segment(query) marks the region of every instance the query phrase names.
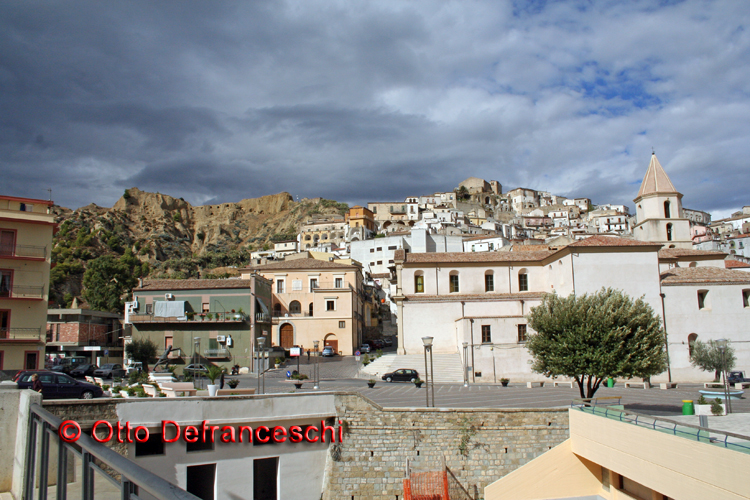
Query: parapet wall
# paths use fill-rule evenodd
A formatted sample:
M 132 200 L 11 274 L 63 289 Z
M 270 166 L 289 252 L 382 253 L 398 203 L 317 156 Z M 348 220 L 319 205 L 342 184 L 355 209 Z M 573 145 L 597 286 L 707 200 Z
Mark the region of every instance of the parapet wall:
M 479 498 L 485 486 L 523 465 L 567 439 L 569 435 L 568 414 L 567 409 L 520 410 L 468 409 L 454 410 L 415 408 L 384 409 L 356 394 L 339 394 L 336 401 L 339 419 L 346 422 L 349 431 L 338 453 L 329 453 L 323 499 L 392 499 L 403 498 L 403 480 L 408 459 L 413 470 L 440 470 L 444 459 L 446 464 L 473 497 Z

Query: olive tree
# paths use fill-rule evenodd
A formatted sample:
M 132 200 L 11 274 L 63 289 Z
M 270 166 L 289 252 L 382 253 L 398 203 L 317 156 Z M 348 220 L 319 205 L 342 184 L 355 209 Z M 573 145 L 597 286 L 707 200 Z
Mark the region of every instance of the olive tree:
M 147 338 L 142 339 L 135 339 L 133 340 L 125 346 L 125 351 L 128 357 L 137 362 L 141 362 L 143 367 L 144 372 L 148 373 L 148 364 L 150 360 L 156 357 L 158 346 L 151 340 Z
M 693 366 L 705 371 L 714 371 L 714 381 L 720 381 L 721 373 L 730 371 L 734 368 L 736 361 L 734 350 L 731 346 L 727 345 L 723 353 L 714 340 L 712 340 L 707 343 L 696 341 L 692 342 L 691 363 Z
M 539 306 L 532 308 L 528 317 L 529 325 L 536 333 L 529 336 L 527 347 L 533 357 L 532 369 L 549 377 L 568 376 L 576 380 L 582 398 L 592 398 L 606 377 L 648 377 L 663 372 L 666 366 L 665 341 L 659 318 L 642 298 L 633 301 L 630 297 L 618 290 L 602 288 L 599 292 L 580 296 L 561 297 L 555 294 L 546 295 Z

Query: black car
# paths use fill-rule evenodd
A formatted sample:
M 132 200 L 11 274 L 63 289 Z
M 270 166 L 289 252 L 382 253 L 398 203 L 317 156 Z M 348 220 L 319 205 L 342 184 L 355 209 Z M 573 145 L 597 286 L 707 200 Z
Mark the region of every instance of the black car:
M 82 378 L 86 376 L 93 376 L 95 370 L 99 369 L 98 365 L 92 364 L 83 364 L 78 366 L 74 369 L 70 371 L 69 375 L 75 378 Z
M 90 399 L 103 396 L 103 392 L 102 388 L 96 385 L 76 380 L 65 374 L 48 371 L 49 372 L 37 372 L 43 387 L 42 394 L 44 399 L 62 399 L 71 398 Z M 33 384 L 31 377 L 34 372 L 24 372 L 19 378 L 17 382 L 19 389 L 30 389 Z
M 408 369 L 400 369 L 393 372 L 387 373 L 382 376 L 382 380 L 389 382 L 400 381 L 404 381 L 413 382 L 419 379 L 419 375 L 416 370 Z
M 750 378 L 746 377 L 744 371 L 733 371 L 728 374 L 727 379 L 728 383 L 745 383 L 750 382 Z
M 110 363 L 102 365 L 99 369 L 94 370 L 93 376 L 97 377 L 106 378 L 111 378 L 118 377 L 122 378 L 126 376 L 126 371 L 121 364 L 114 364 Z

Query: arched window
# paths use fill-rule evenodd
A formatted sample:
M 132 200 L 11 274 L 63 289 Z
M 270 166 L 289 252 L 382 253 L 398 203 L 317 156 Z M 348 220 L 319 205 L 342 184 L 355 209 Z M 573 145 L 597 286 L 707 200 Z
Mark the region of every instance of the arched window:
M 424 293 L 424 275 L 422 271 L 418 271 L 415 273 L 414 280 L 414 289 L 415 293 Z
M 690 268 L 694 268 L 697 267 L 697 263 L 695 262 L 690 262 L 689 265 Z
M 313 315 L 313 303 L 311 302 L 309 303 L 308 312 L 309 316 L 312 317 Z
M 273 312 L 274 316 L 279 317 L 281 316 L 281 304 L 277 303 L 274 306 L 274 310 Z
M 290 303 L 289 308 L 290 313 L 294 314 L 298 314 L 301 313 L 301 306 L 300 302 L 295 300 Z
M 519 291 L 528 291 L 528 273 L 527 269 L 523 268 L 524 269 L 519 270 L 518 277 L 518 283 Z
M 490 199 L 489 197 L 485 197 L 485 204 L 490 204 Z
M 460 291 L 459 284 L 459 275 L 458 271 L 451 271 L 449 275 L 449 283 L 450 287 L 449 289 L 450 293 L 457 293 Z
M 691 358 L 693 354 L 694 344 L 698 337 L 698 335 L 694 333 L 692 333 L 688 335 L 688 343 L 689 355 Z
M 485 292 L 494 292 L 494 275 L 493 271 L 486 271 L 485 274 Z
M 671 224 L 667 224 L 666 228 L 667 236 L 667 241 L 672 241 L 672 224 L 670 223 Z
M 670 211 L 670 201 L 668 200 L 664 202 L 664 208 L 665 218 L 671 218 Z

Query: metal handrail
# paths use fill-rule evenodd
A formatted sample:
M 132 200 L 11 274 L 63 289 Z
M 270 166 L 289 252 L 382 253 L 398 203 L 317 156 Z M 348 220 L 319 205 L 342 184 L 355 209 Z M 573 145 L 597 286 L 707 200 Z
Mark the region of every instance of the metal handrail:
M 194 495 L 148 470 L 143 468 L 85 434 L 81 433 L 74 446 L 58 439 L 61 451 L 58 455 L 58 459 L 65 456 L 64 449 L 69 449 L 81 456 L 84 467 L 82 477 L 83 483 L 83 496 L 85 500 L 93 498 L 94 477 L 91 469 L 99 468 L 92 463 L 92 457 L 100 460 L 115 472 L 122 476 L 119 482 L 122 492 L 122 499 L 138 498 L 133 491 L 135 485 L 160 500 L 201 500 Z M 49 434 L 58 430 L 63 420 L 45 410 L 36 402 L 30 405 L 30 417 L 29 438 L 27 442 L 27 466 L 25 470 L 25 488 L 23 496 L 24 500 L 32 500 L 33 495 L 35 472 L 36 429 L 35 419 L 42 424 L 42 448 L 40 452 L 40 489 L 46 488 L 46 467 L 49 456 Z M 58 476 L 58 489 L 67 487 L 67 481 L 64 477 L 61 485 Z M 66 470 L 58 465 L 58 474 Z M 80 452 L 75 448 L 80 447 Z
M 25 298 L 42 299 L 44 294 L 44 286 L 29 286 L 11 285 L 10 287 L 0 290 L 0 297 L 9 298 Z
M 750 453 L 750 437 L 726 431 L 711 429 L 691 424 L 679 422 L 665 418 L 657 417 L 619 408 L 612 408 L 608 406 L 600 406 L 596 404 L 596 398 L 589 399 L 577 399 L 572 401 L 571 408 L 575 408 L 583 412 L 608 418 L 617 418 L 619 421 L 659 431 L 670 432 L 674 435 L 716 445 L 722 444 L 726 448 L 735 449 L 742 452 Z M 742 440 L 746 444 L 730 442 L 729 438 Z M 688 432 L 680 428 L 695 429 L 697 432 Z M 710 434 L 721 435 L 723 439 L 709 436 Z
M 41 258 L 46 258 L 47 254 L 47 246 L 25 245 L 0 245 L 0 258 L 7 257 L 18 257 Z
M 0 339 L 27 340 L 41 340 L 42 334 L 41 328 L 0 328 Z

